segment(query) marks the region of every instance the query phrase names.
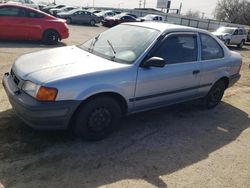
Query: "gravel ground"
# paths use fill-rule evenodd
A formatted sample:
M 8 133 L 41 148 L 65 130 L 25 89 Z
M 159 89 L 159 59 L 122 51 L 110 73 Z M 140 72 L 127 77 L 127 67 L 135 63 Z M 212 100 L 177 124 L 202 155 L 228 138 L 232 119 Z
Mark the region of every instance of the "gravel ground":
M 227 90 L 222 103 L 213 110 L 205 110 L 195 103 L 188 103 L 137 114 L 129 117 L 123 118 L 120 124 L 120 129 L 108 138 L 99 142 L 86 142 L 76 138 L 64 131 L 57 131 L 41 132 L 32 130 L 16 117 L 12 110 L 2 86 L 0 88 L 0 188 L 15 187 L 22 188 L 52 188 L 56 187 L 65 188 L 71 187 L 75 188 L 90 187 L 171 187 L 206 187 L 217 188 L 221 187 L 246 188 L 250 187 L 250 80 L 250 44 L 241 50 L 231 47 L 232 50 L 240 52 L 244 59 L 241 72 L 243 77 L 235 86 Z M 7 71 L 14 60 L 19 56 L 23 54 L 53 47 L 45 46 L 39 43 L 16 42 L 0 42 L 0 77 Z M 70 39 L 64 41 L 57 46 L 77 44 L 106 29 L 102 27 L 70 26 L 71 35 Z

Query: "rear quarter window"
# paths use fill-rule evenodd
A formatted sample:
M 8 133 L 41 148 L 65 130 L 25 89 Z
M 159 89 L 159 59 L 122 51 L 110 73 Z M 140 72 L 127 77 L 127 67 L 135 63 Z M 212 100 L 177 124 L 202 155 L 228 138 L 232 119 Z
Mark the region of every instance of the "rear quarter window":
M 218 42 L 210 36 L 206 34 L 200 34 L 201 44 L 201 50 L 202 60 L 206 60 L 219 59 L 224 57 L 224 52 L 222 48 Z

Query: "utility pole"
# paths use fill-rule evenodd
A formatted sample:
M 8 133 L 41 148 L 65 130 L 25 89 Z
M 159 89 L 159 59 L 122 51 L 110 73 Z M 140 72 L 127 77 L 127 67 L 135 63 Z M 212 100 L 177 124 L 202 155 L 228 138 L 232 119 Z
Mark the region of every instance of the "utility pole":
M 139 0 L 139 8 L 141 8 L 142 2 L 142 0 Z
M 182 7 L 182 3 L 181 1 L 179 10 L 178 14 L 181 14 Z
M 144 0 L 143 7 L 144 9 L 146 6 L 146 0 Z
M 93 0 L 93 7 L 95 7 L 95 0 Z

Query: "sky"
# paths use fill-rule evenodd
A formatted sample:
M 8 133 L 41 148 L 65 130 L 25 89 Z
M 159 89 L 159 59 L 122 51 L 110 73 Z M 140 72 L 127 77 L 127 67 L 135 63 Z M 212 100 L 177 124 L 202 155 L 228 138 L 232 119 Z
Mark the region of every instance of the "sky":
M 93 6 L 93 1 L 95 6 L 109 7 L 113 7 L 118 8 L 118 7 L 125 8 L 137 8 L 139 5 L 139 0 L 60 0 L 56 0 L 57 5 L 61 3 L 64 4 L 80 6 Z M 205 13 L 205 17 L 213 18 L 213 12 L 216 6 L 218 0 L 172 0 L 171 8 L 179 8 L 181 1 L 183 5 L 182 13 L 184 13 L 190 9 L 194 11 L 199 10 L 197 11 L 203 12 Z M 146 7 L 151 8 L 156 8 L 157 0 L 146 0 Z M 36 1 L 53 2 L 53 0 L 34 0 Z

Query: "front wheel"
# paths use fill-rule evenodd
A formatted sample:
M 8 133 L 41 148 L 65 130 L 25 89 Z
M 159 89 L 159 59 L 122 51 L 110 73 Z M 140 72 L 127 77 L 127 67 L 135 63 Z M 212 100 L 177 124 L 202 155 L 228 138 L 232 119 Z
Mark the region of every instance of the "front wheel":
M 95 20 L 91 20 L 90 23 L 91 26 L 95 26 L 96 22 Z
M 109 97 L 103 96 L 105 97 L 101 97 L 95 98 L 91 100 L 82 106 L 82 107 L 78 112 L 75 122 L 73 125 L 73 132 L 78 136 L 86 140 L 91 140 L 95 141 L 100 140 L 108 136 L 116 127 L 119 120 L 121 116 L 121 109 L 118 103 L 113 99 Z
M 56 31 L 52 30 L 48 30 L 44 32 L 43 37 L 43 41 L 45 44 L 54 45 L 58 43 L 59 39 L 59 35 Z
M 224 43 L 227 47 L 230 43 L 230 40 L 228 39 L 224 41 Z
M 209 92 L 205 98 L 205 102 L 206 108 L 211 109 L 217 106 L 220 102 L 224 94 L 225 88 L 226 90 L 225 82 L 221 80 L 217 81 L 219 82 L 216 82 Z
M 239 43 L 241 44 L 236 45 L 239 47 L 237 48 L 242 48 L 244 45 L 245 41 L 243 40 Z
M 66 22 L 67 24 L 71 24 L 72 23 L 72 19 L 71 18 L 67 18 Z

